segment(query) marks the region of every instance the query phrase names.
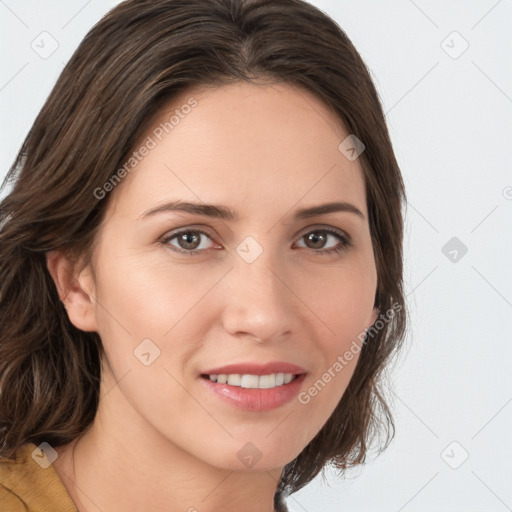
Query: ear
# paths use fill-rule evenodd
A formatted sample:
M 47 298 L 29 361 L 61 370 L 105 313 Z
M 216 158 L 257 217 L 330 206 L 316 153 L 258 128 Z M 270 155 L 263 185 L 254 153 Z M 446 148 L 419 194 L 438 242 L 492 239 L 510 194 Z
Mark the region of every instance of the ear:
M 46 253 L 47 268 L 52 277 L 57 289 L 59 296 L 65 307 L 69 318 L 72 324 L 82 331 L 97 332 L 98 330 L 96 315 L 95 285 L 92 272 L 89 265 L 80 271 L 77 262 L 73 261 L 61 251 L 56 250 Z

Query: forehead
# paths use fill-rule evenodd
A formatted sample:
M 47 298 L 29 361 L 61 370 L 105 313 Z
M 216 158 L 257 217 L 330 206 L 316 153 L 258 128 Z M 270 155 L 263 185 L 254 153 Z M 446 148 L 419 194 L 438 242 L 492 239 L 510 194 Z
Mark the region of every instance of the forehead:
M 116 210 L 132 217 L 139 214 L 148 207 L 170 199 L 192 200 L 228 204 L 237 211 L 251 208 L 259 215 L 282 215 L 283 210 L 301 202 L 311 204 L 321 201 L 352 200 L 362 212 L 366 212 L 364 182 L 359 160 L 349 161 L 337 147 L 349 135 L 341 120 L 310 92 L 288 84 L 258 85 L 237 83 L 215 88 L 202 88 L 190 89 L 176 97 L 157 114 L 148 130 L 135 150 L 146 146 L 150 148 L 126 177 L 115 198 Z

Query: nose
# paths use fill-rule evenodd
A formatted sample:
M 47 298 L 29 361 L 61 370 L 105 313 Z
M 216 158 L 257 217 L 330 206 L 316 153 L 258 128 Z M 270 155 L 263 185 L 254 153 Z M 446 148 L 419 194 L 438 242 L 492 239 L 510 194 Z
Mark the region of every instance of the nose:
M 290 279 L 281 267 L 277 266 L 268 253 L 264 252 L 256 261 L 249 263 L 238 257 L 234 263 L 234 267 L 227 277 L 223 291 L 223 306 L 222 320 L 224 329 L 232 336 L 253 338 L 259 343 L 283 340 L 298 330 L 299 317 L 297 308 L 300 303 L 292 292 L 293 283 L 287 283 Z

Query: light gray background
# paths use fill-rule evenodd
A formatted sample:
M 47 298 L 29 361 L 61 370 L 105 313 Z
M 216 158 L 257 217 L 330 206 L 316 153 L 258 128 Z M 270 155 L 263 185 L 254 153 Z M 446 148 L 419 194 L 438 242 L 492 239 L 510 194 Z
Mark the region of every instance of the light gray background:
M 407 230 L 405 243 L 406 279 L 412 325 L 405 350 L 392 374 L 396 392 L 393 401 L 398 434 L 388 451 L 345 480 L 335 480 L 333 471 L 327 471 L 327 486 L 320 477 L 288 500 L 291 512 L 385 511 L 404 512 L 437 511 L 512 511 L 512 388 L 510 382 L 512 315 L 512 67 L 512 1 L 368 0 L 316 0 L 312 2 L 333 17 L 348 34 L 370 68 L 384 105 L 396 153 L 406 181 L 408 196 Z M 0 177 L 5 174 L 37 114 L 64 65 L 87 32 L 118 1 L 104 0 L 0 0 L 0 131 Z M 55 52 L 43 60 L 30 45 L 51 49 L 52 42 L 45 31 L 59 44 Z M 442 247 L 455 236 L 455 246 Z

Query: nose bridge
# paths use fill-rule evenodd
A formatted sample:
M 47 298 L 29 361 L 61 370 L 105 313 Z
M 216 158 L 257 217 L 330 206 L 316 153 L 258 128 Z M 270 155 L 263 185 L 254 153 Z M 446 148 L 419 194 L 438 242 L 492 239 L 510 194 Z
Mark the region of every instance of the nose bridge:
M 285 287 L 286 278 L 283 273 L 283 266 L 276 256 L 275 252 L 267 249 L 256 251 L 257 247 L 250 240 L 238 247 L 233 269 L 230 273 L 229 284 L 225 299 L 224 310 L 224 328 L 232 334 L 244 333 L 263 341 L 283 335 L 293 329 L 293 294 Z

